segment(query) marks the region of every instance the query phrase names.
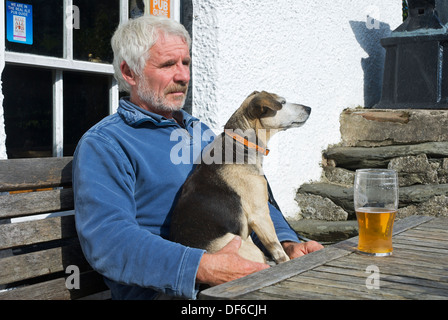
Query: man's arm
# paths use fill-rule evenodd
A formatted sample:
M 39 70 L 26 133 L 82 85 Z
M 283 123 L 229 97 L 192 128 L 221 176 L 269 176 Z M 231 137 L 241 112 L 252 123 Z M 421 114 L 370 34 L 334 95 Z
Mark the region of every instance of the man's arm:
M 155 289 L 166 294 L 194 298 L 197 292 L 196 287 L 196 273 L 204 251 L 187 247 L 168 241 L 144 228 L 137 221 L 134 194 L 135 177 L 129 161 L 118 151 L 109 145 L 106 140 L 102 141 L 100 137 L 85 139 L 75 154 L 73 163 L 74 179 L 74 190 L 76 214 L 76 226 L 83 251 L 88 261 L 94 269 L 109 279 L 118 283 Z

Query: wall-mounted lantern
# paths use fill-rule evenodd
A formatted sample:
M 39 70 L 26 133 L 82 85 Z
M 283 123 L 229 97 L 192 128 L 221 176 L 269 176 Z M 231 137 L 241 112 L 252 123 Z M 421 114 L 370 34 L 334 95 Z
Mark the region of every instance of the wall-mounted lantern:
M 381 44 L 386 50 L 382 94 L 381 101 L 373 108 L 380 109 L 448 109 L 448 34 L 447 29 L 448 5 L 446 0 L 408 0 L 409 16 L 397 29 L 392 32 L 390 37 L 381 40 Z

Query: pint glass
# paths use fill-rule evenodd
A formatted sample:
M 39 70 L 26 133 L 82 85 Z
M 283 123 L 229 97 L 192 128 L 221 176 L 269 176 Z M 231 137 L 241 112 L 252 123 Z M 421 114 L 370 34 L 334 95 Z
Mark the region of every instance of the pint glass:
M 398 207 L 398 177 L 396 171 L 383 169 L 360 169 L 356 171 L 354 187 L 354 203 L 359 229 L 359 236 L 358 249 L 360 253 L 376 256 L 387 256 L 392 254 L 392 237 L 393 225 Z

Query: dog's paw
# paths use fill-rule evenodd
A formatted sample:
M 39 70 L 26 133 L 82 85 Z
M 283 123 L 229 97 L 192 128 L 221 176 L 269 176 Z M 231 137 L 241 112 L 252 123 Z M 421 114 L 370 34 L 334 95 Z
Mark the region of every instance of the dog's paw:
M 274 261 L 275 260 L 277 264 L 285 262 L 290 260 L 290 259 L 287 254 L 283 252 L 279 254 L 277 255 L 279 256 L 274 257 Z

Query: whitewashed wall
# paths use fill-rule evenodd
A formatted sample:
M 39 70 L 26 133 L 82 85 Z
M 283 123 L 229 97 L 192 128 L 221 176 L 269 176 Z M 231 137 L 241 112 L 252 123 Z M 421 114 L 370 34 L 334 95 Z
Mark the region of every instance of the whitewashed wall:
M 312 116 L 304 127 L 275 135 L 269 145 L 272 153 L 265 159 L 265 170 L 279 204 L 286 216 L 294 216 L 299 210 L 294 199 L 297 188 L 302 184 L 311 180 L 319 180 L 321 173 L 321 151 L 331 144 L 338 143 L 340 139 L 339 124 L 339 115 L 344 108 L 371 105 L 380 99 L 384 51 L 379 42 L 381 38 L 389 35 L 401 22 L 401 0 L 319 0 L 228 0 L 224 1 L 204 0 L 193 0 L 193 80 L 193 113 L 211 126 L 216 133 L 221 132 L 226 121 L 248 94 L 255 90 L 264 90 L 277 93 L 292 101 L 313 107 Z
M 2 81 L 1 76 L 0 79 L 0 159 L 7 159 L 6 148 L 6 137 L 4 124 L 4 120 L 3 101 L 4 97 L 2 91 Z M 0 29 L 0 76 L 2 74 L 5 64 L 4 48 L 5 46 L 5 36 L 4 19 L 5 9 L 2 4 L 0 7 L 0 22 L 2 26 Z

